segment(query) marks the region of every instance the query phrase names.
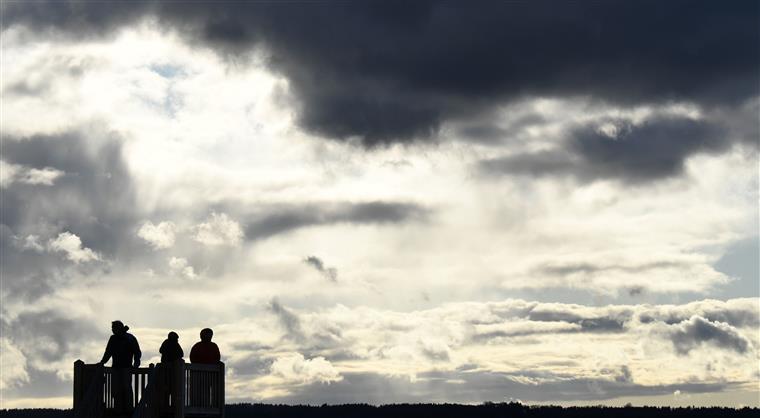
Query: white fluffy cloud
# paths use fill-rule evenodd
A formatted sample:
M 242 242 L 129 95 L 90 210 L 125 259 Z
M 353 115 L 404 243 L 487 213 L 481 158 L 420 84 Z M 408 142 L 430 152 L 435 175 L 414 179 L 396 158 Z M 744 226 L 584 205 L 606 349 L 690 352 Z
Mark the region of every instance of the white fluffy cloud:
M 140 228 L 137 233 L 138 236 L 146 241 L 156 249 L 164 249 L 172 247 L 175 242 L 176 226 L 173 222 L 167 221 L 160 222 L 156 225 L 149 221 L 146 221 Z
M 34 251 L 39 253 L 43 252 L 45 248 L 40 241 L 40 236 L 35 234 L 31 234 L 22 239 L 17 238 L 16 243 L 21 249 Z
M 15 182 L 33 185 L 37 185 L 52 186 L 57 179 L 65 174 L 63 171 L 48 167 L 40 169 L 25 166 L 17 164 L 10 163 L 0 160 L 0 187 L 4 188 Z
M 171 274 L 189 279 L 195 279 L 197 276 L 193 267 L 194 266 L 189 265 L 187 258 L 177 257 L 171 257 L 168 262 L 169 267 Z
M 277 358 L 271 366 L 271 372 L 275 375 L 284 379 L 289 382 L 294 382 L 302 384 L 307 384 L 316 382 L 327 383 L 343 380 L 340 374 L 331 363 L 322 357 L 318 357 L 307 359 L 299 353 L 291 353 Z
M 239 244 L 243 237 L 243 233 L 242 229 L 238 223 L 230 218 L 224 213 L 212 213 L 206 222 L 198 224 L 195 229 L 196 232 L 194 238 L 196 241 L 208 246 L 212 246 L 229 245 L 234 246 Z
M 7 389 L 29 381 L 29 376 L 26 368 L 27 364 L 26 359 L 22 352 L 5 338 L 0 338 L 0 352 L 2 352 L 2 356 L 0 356 L 0 362 L 2 369 L 0 376 L 0 389 Z
M 59 234 L 56 238 L 52 239 L 47 243 L 51 251 L 63 253 L 67 259 L 77 264 L 100 260 L 101 256 L 91 249 L 83 246 L 80 237 L 68 231 Z

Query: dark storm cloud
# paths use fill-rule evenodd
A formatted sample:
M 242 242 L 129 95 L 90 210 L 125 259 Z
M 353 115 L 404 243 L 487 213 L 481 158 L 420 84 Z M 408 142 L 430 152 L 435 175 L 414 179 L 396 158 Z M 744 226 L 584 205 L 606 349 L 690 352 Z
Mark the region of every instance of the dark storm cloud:
M 72 277 L 106 272 L 107 264 L 99 262 L 73 263 L 58 253 L 51 252 L 48 243 L 62 233 L 68 232 L 80 238 L 83 247 L 91 249 L 107 260 L 119 254 L 123 261 L 128 261 L 128 255 L 141 248 L 135 241 L 133 227 L 138 214 L 133 182 L 123 158 L 121 139 L 114 134 L 94 129 L 89 135 L 76 131 L 50 135 L 35 135 L 25 138 L 4 137 L 1 157 L 3 161 L 36 169 L 50 168 L 63 172 L 52 185 L 39 185 L 14 182 L 3 188 L 0 204 L 0 249 L 4 258 L 0 270 L 4 282 L 3 291 L 6 296 L 30 301 L 49 293 Z
M 389 202 L 375 201 L 377 202 L 301 205 L 272 208 L 259 215 L 253 217 L 247 224 L 245 228 L 246 237 L 253 240 L 266 238 L 300 228 L 312 226 L 340 224 L 344 223 L 353 224 L 396 224 L 414 221 L 424 221 L 430 215 L 430 210 L 417 204 L 409 203 Z
M 54 278 L 44 275 L 42 272 L 38 271 L 34 273 L 26 275 L 20 275 L 14 278 L 4 281 L 3 297 L 6 297 L 10 300 L 19 301 L 26 303 L 33 302 L 46 295 L 52 294 L 55 290 L 53 282 Z
M 702 393 L 722 391 L 734 387 L 728 383 L 707 384 L 703 383 L 687 383 L 672 385 L 644 385 L 633 383 L 629 372 L 622 368 L 617 374 L 606 378 L 581 378 L 544 372 L 527 371 L 508 373 L 477 371 L 442 371 L 418 373 L 414 381 L 401 377 L 388 376 L 376 373 L 342 373 L 343 380 L 326 385 L 319 383 L 293 388 L 293 394 L 268 400 L 274 403 L 340 404 L 354 402 L 358 398 L 370 404 L 449 402 L 467 403 L 506 400 L 510 397 L 527 401 L 605 400 L 625 396 L 644 396 L 669 395 L 678 389 L 683 393 Z
M 310 2 L 303 3 L 239 2 L 206 3 L 146 2 L 49 2 L 15 2 L 4 6 L 6 25 L 23 24 L 42 34 L 51 29 L 79 38 L 101 35 L 133 24 L 142 17 L 151 16 L 182 33 L 189 42 L 209 46 L 224 56 L 241 56 L 260 46 L 268 51 L 271 67 L 288 77 L 300 106 L 300 124 L 311 131 L 333 138 L 357 137 L 367 146 L 434 135 L 444 120 L 482 113 L 497 104 L 528 96 L 587 97 L 620 104 L 630 104 L 690 100 L 706 106 L 721 104 L 733 105 L 758 94 L 759 34 L 757 22 L 760 6 L 755 2 L 668 1 L 624 2 L 489 2 L 471 6 L 455 2 Z M 592 143 L 588 153 L 606 155 L 611 149 Z
M 678 355 L 687 355 L 690 351 L 703 345 L 708 345 L 742 354 L 755 349 L 744 333 L 757 327 L 760 323 L 760 313 L 755 299 L 735 299 L 728 301 L 707 300 L 681 305 L 661 305 L 657 306 L 643 305 L 622 305 L 590 308 L 585 306 L 568 304 L 512 301 L 490 305 L 494 316 L 486 320 L 470 321 L 476 328 L 470 336 L 468 342 L 477 344 L 499 339 L 552 334 L 591 333 L 631 333 L 643 328 L 652 336 L 670 341 Z M 511 327 L 510 323 L 516 320 L 520 326 Z
M 506 107 L 501 107 L 492 112 L 488 112 L 468 118 L 464 121 L 458 121 L 452 135 L 462 142 L 474 142 L 486 145 L 498 145 L 518 136 L 533 127 L 539 127 L 551 122 L 549 118 L 534 111 L 529 112 L 524 103 L 517 102 Z
M 631 318 L 633 314 L 633 309 L 628 306 L 612 306 L 591 311 L 578 310 L 576 305 L 554 304 L 539 304 L 528 311 L 525 318 L 532 321 L 545 322 L 565 322 L 580 325 L 582 332 L 620 332 L 625 329 L 625 325 Z
M 131 228 L 135 218 L 136 202 L 133 181 L 123 158 L 121 140 L 115 134 L 98 132 L 86 135 L 78 131 L 52 135 L 36 135 L 26 138 L 8 138 L 4 140 L 2 160 L 39 169 L 50 167 L 64 172 L 63 176 L 56 180 L 54 187 L 38 187 L 20 184 L 12 184 L 3 192 L 2 223 L 18 234 L 23 227 L 31 229 L 41 221 L 56 225 L 57 229 L 70 231 L 76 234 L 91 248 L 107 254 L 115 253 L 123 239 L 125 229 Z
M 646 288 L 641 286 L 633 286 L 628 289 L 628 294 L 631 298 L 632 297 L 640 296 L 646 292 Z
M 3 389 L 3 395 L 9 399 L 15 397 L 30 398 L 63 397 L 67 397 L 71 396 L 70 382 L 65 382 L 58 376 L 56 372 L 44 370 L 40 370 L 33 367 L 27 367 L 27 371 L 29 379 L 28 381 L 18 385 Z
M 612 273 L 645 274 L 658 269 L 681 269 L 689 267 L 689 263 L 675 261 L 663 260 L 658 261 L 633 265 L 598 264 L 588 262 L 566 263 L 546 263 L 531 269 L 530 274 L 564 278 L 570 276 L 588 276 L 588 277 Z M 644 294 L 647 290 L 645 287 L 636 285 L 626 289 L 629 296 L 636 297 Z
M 349 341 L 343 338 L 339 329 L 338 332 L 330 333 L 321 332 L 309 336 L 308 342 L 300 347 L 298 351 L 307 358 L 322 357 L 331 362 L 367 359 L 367 354 L 356 352 L 353 346 L 357 341 Z
M 492 340 L 496 340 L 504 338 L 510 338 L 546 334 L 558 334 L 572 331 L 563 331 L 554 329 L 550 330 L 533 329 L 531 330 L 505 331 L 496 331 L 477 333 L 471 337 L 471 341 L 480 344 Z
M 83 343 L 102 335 L 99 331 L 94 328 L 89 320 L 72 317 L 53 308 L 41 311 L 26 311 L 21 313 L 15 318 L 3 323 L 3 335 L 7 336 L 24 354 L 27 358 L 35 361 L 45 363 L 58 361 L 64 358 L 82 356 L 78 349 Z
M 89 318 L 78 318 L 54 308 L 34 311 L 25 311 L 10 319 L 4 311 L 0 333 L 19 349 L 27 361 L 25 367 L 29 380 L 2 390 L 5 397 L 44 397 L 63 396 L 71 390 L 65 383 L 57 372 L 49 370 L 50 364 L 59 362 L 63 359 L 74 359 L 84 357 L 82 347 L 86 346 L 94 340 L 105 338 L 104 334 L 93 326 Z
M 741 354 L 745 353 L 751 345 L 748 339 L 743 336 L 734 328 L 728 324 L 717 322 L 712 322 L 696 315 L 689 320 L 673 326 L 669 334 L 677 353 L 682 355 L 686 355 L 693 349 L 705 343 L 721 348 L 734 351 Z
M 245 356 L 244 358 L 235 360 L 233 368 L 236 376 L 241 376 L 252 377 L 265 375 L 269 373 L 270 368 L 274 361 L 272 358 L 264 357 L 269 353 L 265 352 Z
M 491 311 L 495 316 L 481 320 L 470 321 L 474 326 L 483 325 L 487 326 L 484 330 L 478 330 L 471 335 L 470 341 L 476 343 L 486 342 L 493 339 L 523 337 L 537 335 L 580 333 L 623 333 L 628 331 L 628 323 L 634 318 L 635 306 L 612 306 L 589 309 L 576 305 L 517 301 L 506 304 L 514 306 L 492 306 Z M 517 319 L 520 326 L 510 327 L 509 324 Z M 504 324 L 507 328 L 500 329 L 497 324 Z M 497 326 L 495 329 L 488 329 L 488 326 Z
M 267 307 L 277 318 L 285 333 L 282 340 L 288 340 L 296 345 L 298 352 L 309 358 L 321 356 L 329 360 L 354 359 L 359 357 L 350 349 L 356 342 L 344 339 L 341 328 L 328 322 L 323 322 L 304 327 L 298 314 L 280 303 L 278 299 L 274 298 L 269 303 Z M 244 344 L 240 349 L 250 351 Z
M 623 365 L 620 369 L 620 374 L 615 377 L 615 380 L 619 382 L 625 382 L 632 383 L 633 379 L 632 374 L 629 367 L 625 365 Z
M 326 278 L 332 282 L 336 282 L 338 273 L 336 268 L 332 267 L 326 267 L 323 261 L 319 257 L 313 256 L 308 256 L 302 261 L 312 267 Z
M 585 318 L 577 314 L 565 312 L 535 312 L 525 318 L 533 322 L 526 326 L 511 330 L 499 330 L 475 333 L 471 336 L 471 341 L 477 343 L 502 338 L 511 338 L 538 335 L 560 334 L 584 332 L 589 333 L 605 333 L 610 332 L 621 333 L 626 331 L 625 325 L 629 317 L 624 316 L 612 317 L 597 316 Z M 576 325 L 579 327 L 560 327 L 556 328 L 541 326 L 542 322 Z
M 302 329 L 300 320 L 296 314 L 284 306 L 275 298 L 270 301 L 268 307 L 271 312 L 276 315 L 280 323 L 286 332 L 286 337 L 296 342 L 301 342 L 305 340 L 305 335 Z
M 527 154 L 517 154 L 502 158 L 483 160 L 479 166 L 485 173 L 493 175 L 523 175 L 535 177 L 571 175 L 581 181 L 588 182 L 601 179 L 616 179 L 626 183 L 643 183 L 662 178 L 672 177 L 682 173 L 687 158 L 698 153 L 713 153 L 726 150 L 733 145 L 732 138 L 728 137 L 729 130 L 708 122 L 681 118 L 662 118 L 649 121 L 640 126 L 622 123 L 616 135 L 610 136 L 600 131 L 597 126 L 585 126 L 570 132 L 559 148 Z
M 653 269 L 683 267 L 689 264 L 669 261 L 659 261 L 634 266 L 600 265 L 585 262 L 581 263 L 563 264 L 547 264 L 536 269 L 537 273 L 555 276 L 565 276 L 579 273 L 586 274 L 591 274 L 602 273 L 612 271 L 620 271 L 628 273 L 642 273 Z

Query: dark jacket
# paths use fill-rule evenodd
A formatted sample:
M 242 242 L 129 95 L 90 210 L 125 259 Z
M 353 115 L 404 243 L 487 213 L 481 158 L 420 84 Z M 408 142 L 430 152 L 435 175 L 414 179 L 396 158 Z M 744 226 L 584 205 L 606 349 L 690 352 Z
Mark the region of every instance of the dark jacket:
M 160 348 L 161 358 L 161 363 L 170 363 L 182 358 L 184 355 L 183 349 L 182 349 L 177 340 L 170 339 L 166 339 L 162 344 Z
M 214 364 L 220 362 L 220 352 L 218 346 L 214 343 L 210 341 L 202 341 L 197 343 L 191 348 L 190 359 L 192 363 Z
M 104 354 L 101 362 L 106 363 L 111 357 L 113 360 L 112 367 L 117 368 L 128 368 L 133 366 L 133 364 L 138 365 L 141 357 L 141 351 L 137 339 L 131 334 L 127 332 L 114 334 L 110 337 Z

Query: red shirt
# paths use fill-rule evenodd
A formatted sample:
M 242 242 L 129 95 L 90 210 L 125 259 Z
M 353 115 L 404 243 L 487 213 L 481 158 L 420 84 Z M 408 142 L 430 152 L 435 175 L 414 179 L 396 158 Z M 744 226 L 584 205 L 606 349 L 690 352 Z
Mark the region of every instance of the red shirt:
M 195 344 L 192 348 L 190 354 L 190 359 L 191 363 L 214 364 L 220 361 L 220 352 L 218 347 L 215 343 L 202 341 Z

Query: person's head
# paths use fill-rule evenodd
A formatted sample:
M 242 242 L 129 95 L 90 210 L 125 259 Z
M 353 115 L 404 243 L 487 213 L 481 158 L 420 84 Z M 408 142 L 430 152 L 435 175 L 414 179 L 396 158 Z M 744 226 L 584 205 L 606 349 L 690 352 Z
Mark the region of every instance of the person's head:
M 213 336 L 213 330 L 209 328 L 204 328 L 204 329 L 200 331 L 200 335 L 201 341 L 208 342 L 210 342 Z
M 169 340 L 178 341 L 179 336 L 178 335 L 176 332 L 172 331 L 168 333 L 168 338 Z
M 119 320 L 114 320 L 116 321 L 112 321 L 111 329 L 114 334 L 123 333 L 121 332 L 126 332 L 127 327 Z

